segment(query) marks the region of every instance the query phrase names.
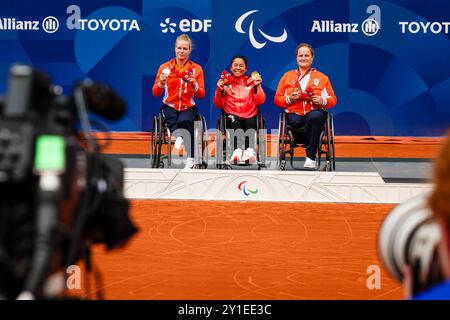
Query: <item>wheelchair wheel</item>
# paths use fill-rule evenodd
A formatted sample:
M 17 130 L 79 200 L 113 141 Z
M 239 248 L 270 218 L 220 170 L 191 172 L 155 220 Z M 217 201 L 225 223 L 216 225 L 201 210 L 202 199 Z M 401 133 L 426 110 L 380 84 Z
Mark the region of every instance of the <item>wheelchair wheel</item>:
M 324 160 L 326 161 L 327 156 L 326 155 L 326 150 L 324 150 L 325 140 L 324 135 L 324 131 L 322 131 L 319 138 L 319 143 L 317 153 L 317 155 L 318 167 L 320 171 L 320 168 L 322 160 L 322 155 L 325 155 Z M 328 171 L 327 169 L 326 171 Z
M 216 168 L 218 169 L 222 169 L 224 164 L 224 144 L 225 140 L 223 138 L 223 127 L 222 122 L 220 117 L 217 121 L 216 138 Z
M 203 127 L 203 131 L 201 135 L 201 141 L 202 149 L 201 147 L 202 157 L 202 167 L 203 169 L 207 169 L 208 165 L 208 155 L 209 157 L 208 148 L 208 132 L 206 120 L 203 116 L 200 116 L 203 124 L 202 129 Z
M 194 159 L 195 163 L 194 167 L 198 169 L 207 168 L 208 154 L 207 147 L 208 149 L 208 136 L 206 128 L 206 120 L 199 114 L 195 120 L 194 135 Z
M 159 166 L 160 160 L 160 146 L 161 142 L 160 137 L 160 133 L 161 129 L 160 124 L 160 120 L 159 116 L 155 116 L 153 119 L 153 126 L 151 142 L 150 151 L 150 164 L 151 168 L 155 168 Z
M 322 155 L 324 155 L 325 165 L 325 171 L 335 171 L 335 154 L 334 139 L 332 126 L 331 121 L 327 118 L 327 124 L 325 130 L 321 133 L 319 141 L 318 151 L 318 155 L 319 167 L 322 159 Z
M 331 153 L 330 146 L 330 141 L 329 136 L 328 136 L 326 131 L 322 131 L 319 142 L 318 151 L 318 157 L 319 167 L 320 169 L 320 164 L 322 160 L 322 156 L 323 154 L 325 164 L 324 171 L 332 171 Z
M 266 165 L 266 140 L 265 123 L 264 119 L 261 114 L 258 114 L 257 123 L 256 143 L 257 149 L 257 158 L 258 170 L 259 170 Z
M 278 143 L 277 154 L 277 167 L 282 170 L 286 169 L 285 168 L 285 129 L 286 131 L 285 122 L 285 116 L 284 114 L 280 114 L 279 121 Z
M 329 114 L 329 123 L 327 127 L 329 129 L 330 143 L 330 158 L 332 167 L 332 171 L 335 171 L 335 165 L 336 167 L 335 158 L 335 152 L 334 133 L 334 125 L 333 118 L 331 114 Z
M 226 121 L 223 111 L 221 115 L 217 122 L 217 138 L 216 143 L 217 147 L 216 150 L 217 168 L 225 170 L 231 170 L 232 166 L 226 163 L 227 151 L 227 143 L 231 143 L 227 139 L 226 125 Z

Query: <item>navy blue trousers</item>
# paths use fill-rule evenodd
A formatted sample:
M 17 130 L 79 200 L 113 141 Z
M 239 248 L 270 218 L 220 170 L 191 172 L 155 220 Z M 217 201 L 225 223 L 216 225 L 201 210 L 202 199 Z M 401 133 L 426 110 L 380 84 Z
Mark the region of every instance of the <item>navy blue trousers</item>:
M 303 116 L 293 113 L 287 113 L 286 115 L 287 125 L 291 127 L 296 128 L 305 127 L 306 135 L 307 139 L 306 148 L 306 156 L 311 159 L 315 160 L 319 142 L 321 132 L 322 132 L 327 116 L 327 112 L 323 110 L 314 110 Z
M 168 106 L 163 105 L 161 109 L 162 114 L 164 118 L 171 133 L 177 136 L 177 132 L 174 130 L 180 129 L 184 129 L 188 131 L 190 135 L 190 157 L 194 157 L 194 122 L 197 116 L 197 107 L 195 106 L 189 109 L 178 111 Z M 183 140 L 186 140 L 185 136 Z

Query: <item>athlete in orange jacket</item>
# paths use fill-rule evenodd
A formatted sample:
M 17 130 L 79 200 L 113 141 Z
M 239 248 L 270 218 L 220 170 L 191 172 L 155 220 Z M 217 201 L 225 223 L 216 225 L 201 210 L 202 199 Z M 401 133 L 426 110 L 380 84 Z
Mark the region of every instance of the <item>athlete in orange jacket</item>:
M 247 61 L 245 56 L 237 55 L 232 58 L 230 68 L 231 74 L 225 71 L 222 74 L 218 82 L 214 98 L 214 105 L 218 108 L 224 110 L 226 122 L 226 128 L 235 130 L 240 129 L 245 131 L 249 129 L 257 130 L 257 117 L 259 105 L 264 103 L 266 96 L 261 85 L 262 80 L 259 74 L 253 72 L 251 77 L 246 77 L 247 65 Z M 255 146 L 249 147 L 249 143 L 246 141 L 237 144 L 239 145 L 234 151 L 229 161 L 234 162 L 249 161 L 249 163 L 256 163 L 256 157 Z
M 162 100 L 165 105 L 169 106 L 178 111 L 182 111 L 194 107 L 195 105 L 194 97 L 201 99 L 205 96 L 204 77 L 201 66 L 189 60 L 182 66 L 178 66 L 176 57 L 171 60 L 162 64 L 159 68 L 152 91 L 154 96 L 159 96 L 164 92 L 163 100 Z M 163 72 L 168 74 L 166 82 L 164 84 L 159 80 Z
M 192 42 L 188 35 L 184 34 L 178 37 L 175 44 L 175 58 L 161 65 L 158 70 L 152 90 L 153 96 L 160 96 L 164 91 L 164 95 L 162 100 L 163 104 L 161 111 L 166 121 L 170 131 L 177 137 L 175 143 L 175 149 L 179 149 L 184 139 L 175 131 L 178 129 L 184 129 L 189 132 L 191 145 L 190 150 L 186 162 L 185 169 L 192 168 L 194 164 L 194 122 L 197 115 L 197 108 L 195 104 L 194 97 L 201 99 L 205 96 L 204 79 L 203 71 L 201 66 L 189 60 L 189 56 L 192 51 Z
M 305 127 L 308 143 L 307 141 L 305 168 L 316 168 L 317 163 L 315 159 L 321 132 L 326 119 L 326 109 L 333 107 L 337 101 L 333 88 L 327 76 L 311 67 L 314 57 L 314 49 L 308 44 L 303 43 L 297 46 L 297 63 L 299 68 L 295 70 L 291 70 L 285 73 L 279 82 L 274 101 L 277 106 L 285 108 L 287 124 L 292 127 Z

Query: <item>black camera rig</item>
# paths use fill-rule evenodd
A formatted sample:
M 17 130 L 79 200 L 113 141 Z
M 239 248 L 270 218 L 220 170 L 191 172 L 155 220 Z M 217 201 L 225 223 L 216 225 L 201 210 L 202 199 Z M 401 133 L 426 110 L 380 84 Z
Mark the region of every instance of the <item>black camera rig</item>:
M 13 65 L 10 70 L 7 97 L 0 105 L 0 295 L 7 299 L 15 299 L 23 293 L 31 294 L 32 298 L 47 299 L 44 288 L 50 275 L 75 263 L 82 258 L 89 262 L 89 247 L 95 243 L 103 243 L 110 249 L 123 245 L 137 230 L 128 217 L 128 203 L 123 194 L 123 163 L 99 153 L 99 147 L 91 135 L 87 109 L 110 120 L 116 120 L 122 117 L 126 109 L 125 102 L 106 85 L 85 81 L 75 83 L 72 96 L 64 96 L 60 87 L 52 85 L 50 78 L 45 74 L 27 65 Z M 82 143 L 81 134 L 86 135 L 87 141 Z

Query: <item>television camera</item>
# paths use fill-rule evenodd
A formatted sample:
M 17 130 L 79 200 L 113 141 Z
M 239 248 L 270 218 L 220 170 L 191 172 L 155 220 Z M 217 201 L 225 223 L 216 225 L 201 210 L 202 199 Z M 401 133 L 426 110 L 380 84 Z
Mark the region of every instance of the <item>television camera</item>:
M 100 148 L 92 136 L 88 114 L 88 110 L 110 120 L 119 120 L 126 111 L 126 103 L 106 85 L 89 81 L 79 81 L 74 84 L 73 95 L 63 96 L 61 87 L 53 85 L 49 76 L 28 65 L 16 64 L 10 68 L 7 95 L 0 104 L 0 294 L 6 299 L 45 299 L 56 298 L 47 293 L 48 280 L 51 275 L 68 267 L 83 259 L 88 263 L 91 244 L 104 243 L 108 250 L 124 245 L 137 230 L 128 216 L 129 203 L 123 194 L 123 166 L 119 160 L 109 158 L 99 153 Z

